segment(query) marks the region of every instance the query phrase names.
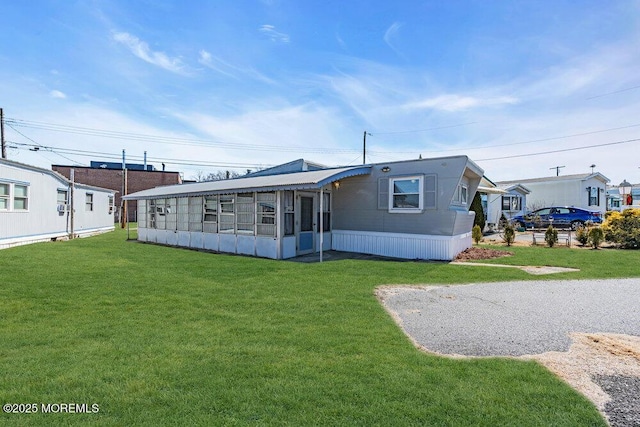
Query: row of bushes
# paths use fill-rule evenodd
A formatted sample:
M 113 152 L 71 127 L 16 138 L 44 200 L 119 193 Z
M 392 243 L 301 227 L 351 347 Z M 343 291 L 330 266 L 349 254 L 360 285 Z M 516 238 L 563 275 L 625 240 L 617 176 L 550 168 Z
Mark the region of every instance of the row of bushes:
M 605 241 L 611 242 L 624 249 L 636 249 L 640 248 L 640 209 L 628 209 L 621 212 L 608 212 L 605 216 L 605 221 L 602 226 L 597 226 L 589 224 L 576 230 L 576 238 L 583 246 L 588 245 L 597 248 Z M 545 241 L 549 247 L 553 247 L 558 241 L 558 233 L 556 229 L 550 225 L 545 233 Z M 515 239 L 515 231 L 513 225 L 506 224 L 503 230 L 503 239 L 509 247 Z M 472 237 L 477 244 L 482 239 L 482 233 L 479 225 L 474 225 L 472 233 Z

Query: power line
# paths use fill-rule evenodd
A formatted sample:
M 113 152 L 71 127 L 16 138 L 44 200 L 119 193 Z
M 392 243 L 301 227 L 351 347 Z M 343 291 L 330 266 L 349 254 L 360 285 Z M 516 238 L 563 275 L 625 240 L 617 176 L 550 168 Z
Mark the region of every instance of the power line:
M 148 157 L 147 160 L 151 162 L 163 162 L 169 164 L 199 167 L 220 167 L 244 169 L 245 168 L 268 167 L 274 165 L 268 164 L 256 164 L 225 162 L 208 162 L 197 160 L 179 159 L 156 157 Z M 45 151 L 60 155 L 63 157 L 60 153 L 76 156 L 94 158 L 98 158 L 110 160 L 121 160 L 121 155 L 116 153 L 112 153 L 62 148 L 47 147 L 39 145 L 28 144 L 11 141 L 11 143 L 22 147 L 15 147 L 22 150 L 37 151 L 26 147 L 36 147 L 44 149 Z M 135 161 L 143 161 L 143 156 L 129 155 L 127 157 Z M 64 157 L 75 163 L 79 162 Z
M 535 143 L 540 142 L 545 142 L 570 138 L 590 135 L 626 129 L 640 126 L 640 123 L 618 127 L 599 130 L 567 135 L 532 140 L 522 141 L 511 143 L 498 144 L 481 146 L 467 147 L 461 147 L 453 149 L 439 149 L 438 152 L 448 152 L 466 150 L 464 151 L 503 147 Z M 414 153 L 415 151 L 394 151 L 394 153 Z
M 7 125 L 12 124 L 11 128 L 19 133 L 14 126 L 36 129 L 116 139 L 124 139 L 137 141 L 152 142 L 174 145 L 190 145 L 211 148 L 221 148 L 237 150 L 295 152 L 325 154 L 345 154 L 358 153 L 359 149 L 344 149 L 323 147 L 293 146 L 276 146 L 256 144 L 235 143 L 213 140 L 206 140 L 193 138 L 171 137 L 124 132 L 49 123 L 10 118 L 6 118 Z M 505 147 L 557 140 L 596 134 L 631 128 L 640 126 L 639 123 L 624 126 L 560 136 L 500 144 L 442 149 L 436 151 L 441 152 L 451 152 L 455 151 Z M 469 125 L 478 122 L 468 122 L 453 125 L 415 130 L 388 132 L 371 132 L 370 135 L 387 135 L 423 132 L 434 130 L 451 128 Z M 400 154 L 413 154 L 417 150 L 407 151 L 389 151 L 367 150 L 368 155 L 393 153 Z
M 525 157 L 529 157 L 548 154 L 581 150 L 593 148 L 623 144 L 631 142 L 635 142 L 640 141 L 640 138 L 636 139 L 633 139 L 608 143 L 598 144 L 587 146 L 571 148 L 541 152 L 524 154 L 482 159 L 474 159 L 475 162 L 486 161 L 500 160 L 507 159 Z
M 589 100 L 607 96 L 610 95 L 628 91 L 640 88 L 640 85 L 636 86 L 634 86 L 616 91 L 611 92 L 586 98 L 586 100 Z
M 124 132 L 48 123 L 15 119 L 9 119 L 13 125 L 26 128 L 44 130 L 105 138 L 159 143 L 173 145 L 184 145 L 201 146 L 211 148 L 221 148 L 237 150 L 268 151 L 276 151 L 291 152 L 293 151 L 315 153 L 354 153 L 359 151 L 354 149 L 329 148 L 302 146 L 279 146 L 258 144 L 238 143 L 227 142 L 218 140 L 210 140 L 193 138 L 173 137 Z

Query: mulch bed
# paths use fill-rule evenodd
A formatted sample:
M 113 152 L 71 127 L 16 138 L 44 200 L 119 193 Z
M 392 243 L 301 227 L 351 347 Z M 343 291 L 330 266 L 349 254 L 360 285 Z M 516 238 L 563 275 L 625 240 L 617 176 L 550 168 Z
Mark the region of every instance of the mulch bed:
M 513 252 L 507 251 L 497 250 L 488 248 L 472 247 L 460 253 L 454 260 L 458 261 L 481 260 L 498 258 L 513 255 Z

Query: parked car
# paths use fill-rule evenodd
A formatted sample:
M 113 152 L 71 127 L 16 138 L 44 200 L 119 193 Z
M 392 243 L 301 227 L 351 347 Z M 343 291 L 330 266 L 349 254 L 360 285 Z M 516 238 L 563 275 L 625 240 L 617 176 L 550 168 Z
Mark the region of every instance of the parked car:
M 559 228 L 563 227 L 570 228 L 574 230 L 588 222 L 599 224 L 603 222 L 602 213 L 574 207 L 546 207 L 534 211 L 524 215 L 517 216 L 511 219 L 512 223 L 523 228 L 536 227 L 547 227 L 550 225 Z

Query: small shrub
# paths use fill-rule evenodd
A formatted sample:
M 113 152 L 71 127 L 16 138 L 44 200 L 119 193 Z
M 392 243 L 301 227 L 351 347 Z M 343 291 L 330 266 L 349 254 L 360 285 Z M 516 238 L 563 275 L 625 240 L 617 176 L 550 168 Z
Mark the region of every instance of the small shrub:
M 502 237 L 504 242 L 509 246 L 514 242 L 515 238 L 515 230 L 512 224 L 506 223 L 504 227 L 503 233 Z
M 545 241 L 550 248 L 552 248 L 558 241 L 558 233 L 556 229 L 553 226 L 549 225 L 549 226 L 545 232 Z
M 476 245 L 479 243 L 483 236 L 482 235 L 482 231 L 479 225 L 475 224 L 472 230 L 472 237 Z
M 576 240 L 580 243 L 581 246 L 586 246 L 589 240 L 589 230 L 588 228 L 584 226 L 579 226 L 575 231 Z
M 588 240 L 594 249 L 597 249 L 604 239 L 604 231 L 599 227 L 593 227 L 589 229 L 588 234 Z
M 622 212 L 611 212 L 606 215 L 606 219 L 603 227 L 604 236 L 606 240 L 615 243 L 624 249 L 635 249 L 640 248 L 640 209 L 627 209 Z
M 499 228 L 504 229 L 505 229 L 508 224 L 509 226 L 509 222 L 506 217 L 504 213 L 502 213 L 498 223 Z

